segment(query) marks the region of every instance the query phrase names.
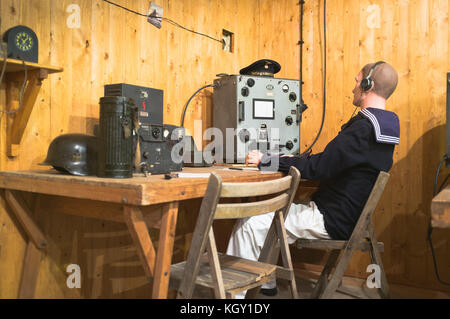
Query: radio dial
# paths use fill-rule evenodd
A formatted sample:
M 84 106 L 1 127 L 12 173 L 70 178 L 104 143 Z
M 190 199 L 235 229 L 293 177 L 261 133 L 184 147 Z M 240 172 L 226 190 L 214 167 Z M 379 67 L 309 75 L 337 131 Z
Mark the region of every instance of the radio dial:
M 160 135 L 160 130 L 158 128 L 154 128 L 152 131 L 152 135 L 154 138 L 158 138 Z
M 247 81 L 247 85 L 250 87 L 253 87 L 255 84 L 255 80 L 251 78 L 250 77 Z
M 297 99 L 297 95 L 293 92 L 292 91 L 289 95 L 289 99 L 291 102 L 295 102 Z
M 247 87 L 243 87 L 241 90 L 241 92 L 242 96 L 247 97 L 249 94 L 249 89 Z
M 285 144 L 286 149 L 290 150 L 293 149 L 294 145 L 292 142 L 293 141 L 290 141 L 286 142 L 286 146 Z
M 286 116 L 285 123 L 289 126 L 293 124 L 293 118 L 291 116 L 288 116 L 287 118 Z
M 250 138 L 250 134 L 248 130 L 244 129 L 239 132 L 239 137 L 241 141 L 241 142 L 246 143 L 248 142 Z

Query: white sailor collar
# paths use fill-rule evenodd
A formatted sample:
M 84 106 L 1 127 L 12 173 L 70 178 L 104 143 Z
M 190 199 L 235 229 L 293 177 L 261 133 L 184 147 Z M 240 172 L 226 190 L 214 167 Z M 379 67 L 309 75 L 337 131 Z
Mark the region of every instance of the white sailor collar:
M 400 130 L 399 120 L 397 115 L 390 111 L 374 108 L 369 107 L 369 108 L 364 109 L 359 112 L 371 122 L 374 128 L 375 136 L 378 143 L 392 144 L 396 145 L 399 144 Z

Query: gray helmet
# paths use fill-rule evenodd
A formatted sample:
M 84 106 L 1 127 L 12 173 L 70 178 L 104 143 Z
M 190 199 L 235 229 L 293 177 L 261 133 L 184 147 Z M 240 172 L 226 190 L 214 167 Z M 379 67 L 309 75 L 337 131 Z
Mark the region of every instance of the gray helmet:
M 44 162 L 38 165 L 50 165 L 59 171 L 74 175 L 83 176 L 96 175 L 97 171 L 97 164 L 98 142 L 96 137 L 84 134 L 64 134 L 55 138 L 51 143 L 48 150 L 47 157 Z

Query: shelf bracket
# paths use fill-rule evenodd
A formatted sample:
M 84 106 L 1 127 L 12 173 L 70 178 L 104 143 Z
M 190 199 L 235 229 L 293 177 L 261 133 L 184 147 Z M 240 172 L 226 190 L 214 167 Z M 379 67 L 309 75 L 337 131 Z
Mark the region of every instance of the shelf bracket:
M 48 78 L 48 71 L 44 69 L 36 69 L 28 72 L 26 87 L 23 94 L 22 105 L 21 109 L 16 113 L 12 115 L 12 123 L 8 129 L 7 140 L 7 156 L 14 157 L 18 156 L 20 144 L 29 119 L 42 85 L 42 81 Z M 24 71 L 19 72 L 15 72 L 7 74 L 7 108 L 9 112 L 19 108 L 19 101 L 20 87 L 22 84 L 24 77 Z

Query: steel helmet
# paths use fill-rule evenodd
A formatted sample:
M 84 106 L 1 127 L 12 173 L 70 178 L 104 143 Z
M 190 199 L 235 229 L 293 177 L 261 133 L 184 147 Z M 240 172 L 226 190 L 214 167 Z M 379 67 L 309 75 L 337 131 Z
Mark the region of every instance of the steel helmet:
M 96 175 L 97 171 L 97 164 L 98 142 L 96 137 L 94 136 L 83 134 L 64 134 L 55 138 L 51 143 L 48 150 L 47 156 L 44 162 L 38 165 L 52 165 L 56 170 L 74 175 L 83 176 Z

